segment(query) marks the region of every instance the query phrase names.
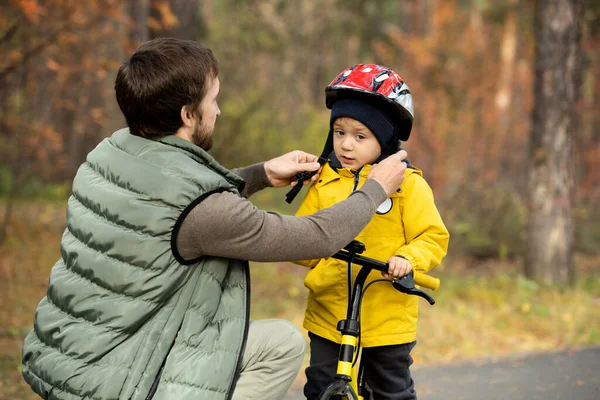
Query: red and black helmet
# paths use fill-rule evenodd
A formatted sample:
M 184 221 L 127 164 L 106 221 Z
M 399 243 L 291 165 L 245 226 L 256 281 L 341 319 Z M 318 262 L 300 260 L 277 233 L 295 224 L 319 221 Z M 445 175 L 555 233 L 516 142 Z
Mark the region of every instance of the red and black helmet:
M 357 64 L 341 72 L 326 88 L 326 105 L 330 110 L 336 101 L 341 99 L 352 98 L 369 103 L 384 110 L 397 127 L 398 140 L 405 141 L 409 138 L 412 127 L 414 112 L 412 98 L 409 88 L 400 76 L 391 69 L 375 64 Z

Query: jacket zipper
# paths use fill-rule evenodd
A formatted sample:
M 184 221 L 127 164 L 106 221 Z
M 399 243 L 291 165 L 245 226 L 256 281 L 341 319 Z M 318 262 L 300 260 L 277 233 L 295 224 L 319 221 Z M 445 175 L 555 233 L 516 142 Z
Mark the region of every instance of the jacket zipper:
M 226 399 L 229 400 L 232 398 L 233 392 L 240 374 L 243 360 L 243 356 L 247 340 L 248 331 L 249 327 L 250 307 L 250 276 L 249 265 L 247 262 L 245 266 L 246 284 L 246 298 L 245 325 L 243 339 L 239 354 L 236 368 L 235 372 L 234 377 L 229 388 L 228 393 Z
M 351 193 L 353 193 L 357 188 L 360 181 L 360 172 L 361 172 L 363 167 L 356 171 L 351 171 L 354 176 L 353 185 Z M 352 284 L 352 265 L 350 265 L 350 274 L 348 275 L 347 286 L 347 298 L 350 299 L 352 294 L 351 292 Z M 348 311 L 350 308 L 350 301 L 348 301 Z
M 354 171 L 352 172 L 354 175 L 354 181 L 352 191 L 353 192 L 356 190 L 360 180 L 360 171 L 362 170 L 362 166 L 360 169 L 355 172 Z

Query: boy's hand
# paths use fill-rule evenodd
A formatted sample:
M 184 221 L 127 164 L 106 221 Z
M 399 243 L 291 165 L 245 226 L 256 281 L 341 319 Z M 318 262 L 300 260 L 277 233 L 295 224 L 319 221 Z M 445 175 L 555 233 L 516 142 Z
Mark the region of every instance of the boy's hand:
M 410 262 L 404 258 L 396 256 L 392 256 L 388 261 L 388 273 L 382 272 L 382 275 L 388 280 L 390 276 L 393 278 L 399 278 L 404 276 L 408 274 L 412 269 Z
M 283 187 L 294 183 L 293 178 L 296 173 L 307 171 L 317 171 L 322 167 L 318 162 L 318 157 L 311 154 L 296 150 L 265 162 L 264 166 L 266 174 L 273 187 Z M 304 182 L 304 184 L 309 184 L 319 178 L 318 173 L 309 180 Z

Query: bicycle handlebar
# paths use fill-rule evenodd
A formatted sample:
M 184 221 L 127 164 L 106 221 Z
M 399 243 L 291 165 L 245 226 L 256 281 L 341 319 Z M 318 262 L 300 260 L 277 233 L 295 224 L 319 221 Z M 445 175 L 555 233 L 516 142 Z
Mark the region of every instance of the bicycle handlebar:
M 377 260 L 349 252 L 346 250 L 340 250 L 331 257 L 345 261 L 349 261 L 372 269 L 384 272 L 388 272 L 388 264 L 382 262 Z M 439 289 L 440 281 L 439 279 L 418 271 L 413 271 L 415 284 L 433 290 Z

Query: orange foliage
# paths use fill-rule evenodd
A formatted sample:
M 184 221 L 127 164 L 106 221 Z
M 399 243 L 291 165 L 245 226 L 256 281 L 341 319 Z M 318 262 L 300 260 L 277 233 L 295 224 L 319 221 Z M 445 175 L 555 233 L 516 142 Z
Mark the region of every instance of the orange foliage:
M 504 178 L 506 164 L 514 161 L 512 155 L 519 151 L 519 165 L 510 166 L 515 169 L 525 168 L 528 123 L 516 125 L 512 120 L 529 121 L 529 108 L 511 109 L 510 129 L 505 133 L 498 122 L 502 116 L 495 101 L 497 92 L 508 89 L 497 86 L 502 72 L 501 53 L 502 29 L 498 29 L 483 15 L 478 15 L 473 8 L 462 8 L 456 0 L 437 3 L 432 19 L 432 27 L 425 35 L 389 29 L 387 44 L 378 41 L 374 47 L 376 54 L 391 66 L 402 65 L 400 73 L 406 80 L 413 94 L 416 115 L 415 127 L 407 146 L 413 157 L 425 170 L 428 178 L 436 191 L 443 187 L 449 192 L 454 192 L 456 188 L 475 184 L 474 179 L 484 185 Z M 509 90 L 523 102 L 531 97 L 532 78 L 529 64 L 525 64 L 526 71 L 519 76 L 527 81 L 519 85 L 510 82 Z M 527 58 L 527 48 L 532 44 L 524 44 L 519 53 L 522 60 Z M 456 174 L 457 168 L 464 172 L 474 168 L 474 173 Z M 508 143 L 512 151 L 505 151 Z
M 153 6 L 157 9 L 160 15 L 163 28 L 166 30 L 175 27 L 179 25 L 178 19 L 172 11 L 170 5 L 165 1 L 156 1 Z
M 47 68 L 51 71 L 57 71 L 60 69 L 60 65 L 54 60 L 52 58 L 48 58 L 46 62 L 46 64 Z
M 18 7 L 22 10 L 25 17 L 31 22 L 38 23 L 40 19 L 40 17 L 46 14 L 46 10 L 42 7 L 39 4 L 36 0 L 17 0 L 16 3 Z
M 17 169 L 25 164 L 33 175 L 62 177 L 64 167 L 74 168 L 81 160 L 81 155 L 68 153 L 66 148 L 85 154 L 82 144 L 97 142 L 98 129 L 114 116 L 107 114 L 104 105 L 105 98 L 114 103 L 113 85 L 106 85 L 107 76 L 119 67 L 123 50 L 132 47 L 127 29 L 131 28 L 130 17 L 121 0 L 80 0 L 76 1 L 54 0 L 11 0 L 8 4 L 0 3 L 0 50 L 4 56 L 0 59 L 0 109 L 0 121 L 3 137 L 7 139 L 0 147 L 0 156 L 9 167 Z M 155 1 L 153 5 L 158 12 L 158 26 L 167 28 L 178 25 L 178 21 L 167 2 Z M 53 168 L 47 168 L 50 161 Z M 72 143 L 80 143 L 75 148 Z

